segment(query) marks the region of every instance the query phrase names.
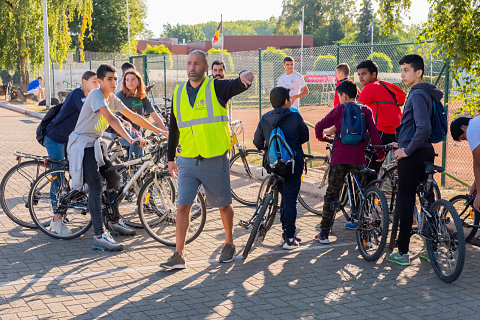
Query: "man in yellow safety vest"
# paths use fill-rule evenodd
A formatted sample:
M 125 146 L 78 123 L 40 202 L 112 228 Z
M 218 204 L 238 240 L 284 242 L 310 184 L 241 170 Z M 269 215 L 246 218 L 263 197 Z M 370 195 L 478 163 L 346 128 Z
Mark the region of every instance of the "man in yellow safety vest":
M 234 213 L 231 203 L 229 163 L 227 153 L 230 148 L 230 137 L 227 101 L 234 96 L 243 92 L 249 88 L 252 83 L 254 77 L 252 72 L 246 71 L 240 72 L 239 77 L 231 80 L 206 78 L 205 74 L 208 69 L 207 55 L 202 51 L 194 50 L 188 55 L 187 68 L 188 81 L 176 87 L 173 95 L 168 144 L 168 168 L 172 176 L 178 179 L 178 188 L 176 230 L 176 250 L 172 257 L 161 266 L 168 269 L 181 269 L 185 268 L 184 250 L 187 231 L 190 220 L 190 211 L 200 185 L 203 185 L 207 199 L 207 203 L 212 207 L 218 207 L 226 235 L 225 244 L 219 258 L 219 262 L 231 262 L 236 251 L 233 242 L 233 217 Z M 180 156 L 175 160 L 176 149 L 180 141 L 181 148 Z

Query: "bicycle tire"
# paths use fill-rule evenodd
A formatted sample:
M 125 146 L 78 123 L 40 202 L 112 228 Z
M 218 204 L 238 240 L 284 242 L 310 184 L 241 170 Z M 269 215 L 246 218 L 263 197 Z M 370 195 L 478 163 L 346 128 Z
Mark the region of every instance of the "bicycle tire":
M 464 232 L 465 240 L 467 243 L 471 241 L 477 232 L 478 228 L 474 226 L 478 226 L 480 221 L 480 217 L 477 211 L 473 209 L 471 205 L 467 206 L 465 204 L 467 203 L 471 196 L 467 195 L 458 195 L 448 200 L 454 207 L 456 209 L 462 224 Z
M 435 272 L 440 279 L 447 283 L 455 281 L 460 275 L 464 267 L 465 255 L 465 241 L 462 223 L 457 212 L 451 203 L 443 199 L 434 202 L 430 207 L 429 211 L 433 217 L 427 220 L 426 227 L 427 236 L 426 243 L 428 255 L 432 266 Z M 450 266 L 454 250 L 457 255 L 456 265 L 451 272 L 445 273 L 440 269 L 445 265 Z M 439 246 L 440 242 L 434 244 L 434 240 L 439 239 L 438 231 L 442 232 L 441 243 L 446 243 L 446 250 L 440 250 Z M 439 215 L 437 213 L 442 207 L 444 208 Z M 442 255 L 447 261 L 443 263 Z M 444 224 L 449 222 L 448 226 Z M 445 213 L 448 212 L 449 216 Z
M 140 219 L 143 227 L 152 238 L 159 242 L 168 246 L 176 246 L 176 227 L 175 229 L 177 211 L 176 202 L 176 197 L 172 198 L 172 191 L 174 196 L 176 192 L 165 188 L 174 184 L 166 181 L 171 179 L 169 175 L 165 174 L 149 178 L 141 188 L 138 198 L 138 210 Z M 196 239 L 200 234 L 204 227 L 206 219 L 206 205 L 204 197 L 199 191 L 192 206 L 190 213 L 190 224 L 187 231 L 186 244 L 190 243 Z
M 244 157 L 242 157 L 242 151 L 237 152 L 230 161 L 231 193 L 234 199 L 242 204 L 249 206 L 255 206 L 257 201 L 258 192 L 264 176 L 267 176 L 266 172 L 262 165 L 263 161 L 263 154 L 261 151 L 254 149 L 248 149 L 244 151 Z
M 259 208 L 257 215 L 250 234 L 244 249 L 243 254 L 243 258 L 245 259 L 247 258 L 250 251 L 255 240 L 261 224 L 263 221 L 264 216 L 268 208 L 269 204 L 273 199 L 273 197 L 271 194 L 267 194 L 264 199 L 263 198 L 262 204 Z
M 47 169 L 43 162 L 35 160 L 30 160 L 21 162 L 12 167 L 3 177 L 0 184 L 0 203 L 3 210 L 7 216 L 14 222 L 23 227 L 32 228 L 37 228 L 37 226 L 31 219 L 28 208 L 28 196 L 33 183 L 37 179 L 41 172 Z
M 275 219 L 278 206 L 279 196 L 279 192 L 276 186 L 272 191 L 273 200 L 267 210 L 265 214 L 265 223 L 266 221 L 265 230 L 263 236 L 265 236 L 266 232 L 269 231 L 272 226 Z M 270 193 L 273 187 L 274 179 L 271 175 L 266 182 L 265 180 L 260 189 L 259 194 L 259 198 L 265 198 L 266 194 Z
M 389 227 L 389 213 L 387 201 L 384 193 L 378 188 L 374 186 L 371 186 L 365 190 L 365 200 L 362 201 L 361 208 L 359 213 L 360 219 L 358 223 L 359 226 L 356 231 L 356 238 L 360 253 L 365 260 L 370 262 L 375 261 L 381 256 L 385 247 L 388 235 Z M 374 244 L 377 247 L 372 252 L 368 247 L 374 248 Z M 371 211 L 371 206 L 373 206 L 375 210 Z
M 321 216 L 323 211 L 321 204 L 320 198 L 323 198 L 325 194 L 325 190 L 328 184 L 328 174 L 330 169 L 329 158 L 330 157 L 325 156 L 321 157 L 307 158 L 305 161 L 305 165 L 307 169 L 302 176 L 300 189 L 298 197 L 298 200 L 303 207 L 310 212 Z
M 59 209 L 59 203 L 71 190 L 71 178 L 68 170 L 56 168 L 43 172 L 33 184 L 29 194 L 29 207 L 31 218 L 42 232 L 53 238 L 68 240 L 78 237 L 86 232 L 92 225 L 90 214 L 88 214 L 88 198 L 86 194 L 82 193 L 75 200 L 65 200 L 64 222 L 72 233 L 67 235 L 60 235 L 50 229 L 50 223 L 54 213 L 51 195 L 51 183 L 58 180 L 60 185 L 55 189 L 56 208 Z M 71 207 L 73 205 L 84 209 L 75 209 Z
M 390 239 L 389 247 L 392 252 L 397 245 L 397 236 L 398 232 L 400 215 L 397 203 L 397 199 L 395 199 L 394 211 L 392 221 L 392 225 Z

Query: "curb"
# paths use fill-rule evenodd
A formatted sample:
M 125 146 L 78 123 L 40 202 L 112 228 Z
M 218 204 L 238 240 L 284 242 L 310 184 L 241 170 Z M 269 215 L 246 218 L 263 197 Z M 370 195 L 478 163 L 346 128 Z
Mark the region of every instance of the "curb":
M 24 109 L 20 107 L 14 106 L 4 102 L 0 102 L 0 107 L 13 111 L 30 116 L 41 120 L 44 116 L 44 114 L 37 112 L 29 110 Z

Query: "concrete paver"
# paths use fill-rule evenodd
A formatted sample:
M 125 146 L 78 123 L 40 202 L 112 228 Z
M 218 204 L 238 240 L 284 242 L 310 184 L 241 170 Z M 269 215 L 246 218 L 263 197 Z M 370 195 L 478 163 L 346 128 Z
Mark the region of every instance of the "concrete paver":
M 477 317 L 480 294 L 476 289 L 480 283 L 478 276 L 480 268 L 476 262 L 480 256 L 480 248 L 468 245 L 465 268 L 460 278 L 452 284 L 445 284 L 436 277 L 430 265 L 417 257 L 423 245 L 419 239 L 413 237 L 412 254 L 412 265 L 406 268 L 389 264 L 384 255 L 375 263 L 364 262 L 356 248 L 354 233 L 343 229 L 344 218 L 339 216 L 335 225 L 332 246 L 323 246 L 312 241 L 321 218 L 299 207 L 298 229 L 302 244 L 300 250 L 284 251 L 279 244 L 281 229 L 277 220 L 263 244 L 254 250 L 246 261 L 238 258 L 228 265 L 209 261 L 218 258 L 223 242 L 223 229 L 217 210 L 209 210 L 205 228 L 199 237 L 186 248 L 189 265 L 185 271 L 164 272 L 158 265 L 171 255 L 173 250 L 153 240 L 142 229 L 132 238 L 120 237 L 126 247 L 124 252 L 116 253 L 92 251 L 90 245 L 93 234 L 91 230 L 79 238 L 66 241 L 53 239 L 38 231 L 20 228 L 0 212 L 0 319 L 58 318 L 81 319 L 103 318 L 126 319 L 164 318 L 187 319 L 255 318 L 276 319 L 363 319 L 374 318 L 411 319 Z M 40 120 L 0 108 L 2 128 L 0 143 L 0 177 L 16 162 L 12 154 L 15 150 L 46 155 L 45 149 L 36 142 L 34 132 Z M 247 231 L 235 225 L 236 252 L 241 252 L 248 236 Z M 237 221 L 252 215 L 253 209 L 234 203 Z

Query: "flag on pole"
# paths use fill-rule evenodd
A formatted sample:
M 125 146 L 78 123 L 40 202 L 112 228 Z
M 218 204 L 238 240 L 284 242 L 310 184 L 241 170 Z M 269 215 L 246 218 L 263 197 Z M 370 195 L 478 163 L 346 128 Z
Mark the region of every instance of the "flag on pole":
M 302 18 L 299 22 L 298 29 L 301 34 L 303 33 L 303 29 L 304 25 L 303 16 Z
M 222 21 L 221 21 L 214 35 L 214 37 L 212 41 L 212 45 L 218 42 L 220 39 L 222 32 Z
M 373 28 L 374 21 L 373 18 L 366 33 L 366 37 L 367 36 L 371 33 Z

